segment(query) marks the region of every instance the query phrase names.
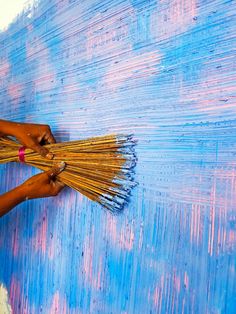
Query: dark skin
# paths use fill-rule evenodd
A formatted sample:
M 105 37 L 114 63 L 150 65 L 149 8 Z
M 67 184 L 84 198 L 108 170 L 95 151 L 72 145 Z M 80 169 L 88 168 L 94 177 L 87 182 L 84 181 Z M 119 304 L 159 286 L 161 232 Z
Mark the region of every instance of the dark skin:
M 64 188 L 64 184 L 57 179 L 57 175 L 65 169 L 65 163 L 60 163 L 54 165 L 50 170 L 32 177 L 16 188 L 0 196 L 0 217 L 8 213 L 13 208 L 19 204 L 29 199 L 33 199 L 45 197 L 56 196 Z M 55 143 L 55 140 L 48 125 L 34 124 L 19 123 L 2 120 L 0 120 L 0 136 L 14 136 L 24 147 L 30 148 L 44 157 L 49 159 L 53 159 L 53 154 L 48 151 L 48 149 L 41 145 L 41 143 L 48 144 Z

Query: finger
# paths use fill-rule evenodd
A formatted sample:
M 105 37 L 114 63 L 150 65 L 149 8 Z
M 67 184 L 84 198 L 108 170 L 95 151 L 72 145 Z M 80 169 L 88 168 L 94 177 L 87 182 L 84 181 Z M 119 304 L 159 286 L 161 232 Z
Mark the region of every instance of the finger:
M 61 190 L 65 187 L 65 184 L 59 181 L 59 180 L 55 180 L 57 181 L 53 182 L 53 190 L 52 194 L 56 196 L 57 195 L 58 195 Z
M 66 185 L 62 182 L 56 179 L 55 182 L 55 186 L 58 190 L 62 190 L 65 186 Z
M 45 135 L 43 139 L 49 144 L 53 144 L 57 142 L 56 141 L 50 130 L 45 134 Z
M 46 172 L 49 178 L 52 179 L 56 177 L 58 175 L 64 170 L 66 165 L 65 162 L 58 162 L 60 163 L 56 163 L 51 169 Z
M 48 149 L 42 146 L 35 140 L 31 137 L 28 137 L 27 141 L 26 146 L 30 148 L 36 152 L 44 157 L 49 153 Z
M 49 151 L 46 147 L 40 145 L 35 139 L 31 138 L 30 137 L 28 141 L 31 142 L 31 145 L 28 144 L 28 146 L 36 152 L 38 153 L 45 158 L 50 159 L 50 160 L 53 159 L 54 155 L 50 152 Z

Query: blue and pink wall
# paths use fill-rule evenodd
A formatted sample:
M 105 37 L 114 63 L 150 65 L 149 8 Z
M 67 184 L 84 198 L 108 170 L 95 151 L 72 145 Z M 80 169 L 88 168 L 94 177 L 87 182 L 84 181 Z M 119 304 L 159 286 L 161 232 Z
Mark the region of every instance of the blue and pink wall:
M 58 141 L 71 140 L 112 133 L 133 133 L 138 140 L 136 178 L 139 184 L 134 191 L 129 205 L 120 216 L 114 216 L 75 191 L 66 188 L 57 198 L 33 200 L 20 205 L 0 220 L 0 281 L 7 289 L 14 314 L 111 314 L 152 314 L 157 313 L 236 314 L 236 56 L 236 2 L 228 0 L 82 0 L 42 0 L 25 10 L 6 31 L 0 34 L 0 106 L 2 119 L 49 124 Z M 28 166 L 13 164 L 0 166 L 1 194 L 38 172 Z

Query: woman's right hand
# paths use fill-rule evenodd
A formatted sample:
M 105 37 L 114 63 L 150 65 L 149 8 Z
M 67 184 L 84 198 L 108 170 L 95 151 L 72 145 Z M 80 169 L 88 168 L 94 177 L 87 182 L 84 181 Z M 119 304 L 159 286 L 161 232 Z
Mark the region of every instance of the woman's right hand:
M 33 150 L 42 156 L 49 159 L 53 159 L 53 154 L 44 146 L 41 144 L 51 144 L 55 143 L 55 139 L 53 135 L 49 126 L 44 124 L 19 123 L 5 120 L 0 120 L 0 136 L 12 136 L 16 138 L 22 145 Z
M 61 163 L 56 164 L 49 170 L 43 173 L 38 174 L 32 177 L 26 181 L 19 187 L 24 196 L 24 200 L 31 199 L 42 198 L 47 197 L 54 196 L 58 195 L 60 191 L 64 188 L 65 185 L 56 178 L 58 174 L 59 174 L 63 171 L 65 167 L 65 163 L 61 161 Z

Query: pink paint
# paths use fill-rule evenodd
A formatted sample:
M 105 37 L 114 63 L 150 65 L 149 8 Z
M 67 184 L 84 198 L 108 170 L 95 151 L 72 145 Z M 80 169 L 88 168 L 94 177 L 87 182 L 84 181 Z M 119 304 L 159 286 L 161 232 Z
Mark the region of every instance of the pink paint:
M 43 53 L 43 58 L 38 59 L 37 65 L 37 69 L 35 70 L 34 87 L 34 92 L 37 92 L 49 90 L 53 89 L 56 83 L 56 74 L 51 62 L 50 55 L 49 51 L 46 45 L 42 39 L 36 37 L 33 42 L 27 42 L 26 45 L 26 51 L 27 59 L 29 60 L 37 58 L 37 55 L 41 55 L 41 57 Z
M 134 236 L 133 226 L 126 225 L 126 227 L 123 227 L 121 230 L 119 240 L 119 244 L 121 249 L 124 249 L 130 251 L 133 249 L 133 246 L 135 235 Z
M 153 300 L 155 307 L 157 307 L 159 302 L 159 293 L 160 295 L 159 287 L 157 286 L 154 291 Z
M 193 215 L 194 211 L 192 211 L 191 215 L 190 230 L 190 242 L 194 241 L 193 240 L 193 228 L 194 224 L 193 219 Z
M 63 88 L 63 93 L 71 93 L 80 91 L 80 86 L 79 88 L 78 84 L 74 78 L 72 79 L 74 80 L 70 80 L 70 83 L 65 84 Z M 68 82 L 68 79 L 67 80 Z
M 118 52 L 120 51 L 129 50 L 133 49 L 131 43 L 127 40 L 129 32 L 129 26 L 123 22 L 122 18 L 124 14 L 123 9 L 119 14 L 119 8 L 117 8 L 117 13 L 113 15 L 106 19 L 102 18 L 101 14 L 97 13 L 90 21 L 90 26 L 87 31 L 86 35 L 87 39 L 86 46 L 86 59 L 92 59 L 93 57 L 104 56 L 104 50 L 107 55 L 112 51 Z M 126 15 L 129 11 L 129 14 L 134 14 L 134 10 L 132 6 L 126 8 Z M 116 28 L 111 28 L 112 25 L 116 25 Z M 99 30 L 104 29 L 101 31 Z
M 213 252 L 213 247 L 215 231 L 215 215 L 216 207 L 215 209 L 216 203 L 216 179 L 214 176 L 214 183 L 213 183 L 210 196 L 211 196 L 211 203 L 212 205 L 210 213 L 210 226 L 208 242 L 208 251 L 211 256 L 212 256 Z
M 181 281 L 179 276 L 175 275 L 174 278 L 174 285 L 177 292 L 178 293 L 180 293 L 180 285 Z
M 228 233 L 227 245 L 230 249 L 234 249 L 233 248 L 236 244 L 236 234 L 234 230 L 230 230 Z
M 36 312 L 34 306 L 31 307 L 28 302 L 28 299 L 25 297 L 21 298 L 23 299 L 22 302 L 22 308 L 21 313 L 24 314 L 35 314 Z
M 214 226 L 215 210 L 212 206 L 211 208 L 210 215 L 210 224 L 208 240 L 208 254 L 209 252 L 210 256 L 212 256 L 213 250 L 214 233 Z
M 43 254 L 45 255 L 46 249 L 47 233 L 47 219 L 45 216 L 45 220 L 44 218 L 42 223 L 41 230 L 41 249 Z
M 161 291 L 159 299 L 159 305 L 158 310 L 161 311 L 162 301 L 163 296 L 164 292 L 164 290 L 163 292 L 165 280 L 164 275 L 161 275 L 161 284 L 160 291 Z
M 98 267 L 93 261 L 94 252 L 93 247 L 94 249 L 94 227 L 91 236 L 87 236 L 84 243 L 84 247 L 83 252 L 84 252 L 83 259 L 82 272 L 84 276 L 85 280 L 93 289 L 97 290 L 101 290 L 103 287 L 104 280 L 103 263 L 103 259 L 101 255 L 98 263 Z M 81 276 L 81 268 L 79 271 L 79 276 Z
M 99 261 L 98 270 L 97 274 L 94 275 L 94 282 L 93 287 L 98 290 L 101 290 L 102 288 L 103 280 L 102 276 L 103 272 L 103 260 L 101 256 L 100 255 Z
M 92 287 L 94 283 L 93 272 L 93 259 L 94 251 L 93 253 L 94 243 L 94 228 L 93 226 L 93 230 L 90 236 L 86 236 L 84 243 L 84 247 L 83 252 L 84 252 L 83 261 L 83 268 L 84 277 L 87 283 L 89 283 Z
M 34 40 L 31 42 L 27 41 L 26 44 L 26 55 L 27 59 L 31 59 L 41 52 L 43 52 L 44 56 L 47 60 L 49 55 L 48 49 L 43 41 L 38 37 L 34 37 Z
M 8 86 L 8 94 L 11 98 L 12 102 L 14 105 L 18 104 L 19 100 L 19 99 L 22 95 L 23 87 L 21 84 L 15 83 L 9 83 Z
M 34 28 L 32 24 L 28 24 L 27 27 L 28 32 L 32 32 Z
M 1 62 L 0 65 L 0 79 L 4 79 L 5 76 L 8 75 L 10 69 L 10 65 L 8 61 L 6 60 L 5 60 Z
M 47 244 L 47 229 L 48 225 L 47 218 L 48 217 L 44 216 L 42 221 L 36 231 L 35 236 L 31 241 L 32 241 L 32 244 L 36 252 L 40 252 L 45 256 Z
M 55 74 L 53 70 L 49 70 L 50 68 L 50 64 L 48 63 L 49 64 L 44 68 L 40 66 L 39 65 L 37 74 L 38 73 L 37 77 L 34 81 L 35 92 L 37 92 L 51 90 L 55 84 L 56 80 L 55 78 Z
M 87 248 L 84 248 L 84 257 L 83 266 L 84 276 L 87 282 L 89 282 L 92 286 L 93 280 L 92 276 L 93 268 L 93 259 L 92 250 Z
M 119 88 L 129 80 L 131 80 L 135 83 L 136 80 L 141 79 L 148 79 L 153 76 L 158 74 L 158 65 L 160 62 L 162 57 L 159 51 L 154 51 L 150 52 L 146 52 L 139 55 L 135 55 L 132 51 L 125 59 L 121 59 L 118 63 L 113 62 L 108 68 L 107 72 L 104 77 L 104 87 L 111 89 L 115 91 Z
M 16 279 L 14 275 L 11 278 L 10 291 L 9 295 L 10 299 L 10 303 L 13 311 L 13 313 L 18 313 L 18 304 L 20 303 L 21 297 L 21 291 L 20 282 Z
M 119 32 L 115 31 L 109 32 L 106 34 L 99 37 L 94 37 L 90 35 L 92 33 L 88 32 L 87 37 L 88 39 L 86 47 L 86 58 L 89 60 L 96 57 L 101 57 L 104 53 L 104 45 L 106 53 L 117 50 L 117 51 L 121 51 L 126 47 L 127 50 L 131 50 L 132 47 L 130 43 L 129 44 L 123 41 L 116 40 L 112 40 L 115 38 L 121 36 L 119 33 L 120 33 L 120 29 Z M 128 35 L 125 32 L 122 36 L 125 37 Z
M 12 244 L 13 256 L 16 257 L 17 257 L 19 250 L 19 238 L 18 229 L 17 226 L 14 230 L 14 232 L 12 236 Z
M 116 242 L 117 234 L 116 217 L 109 214 L 107 214 L 106 217 L 106 225 L 107 235 L 108 239 L 114 243 Z
M 223 81 L 220 73 L 214 74 L 210 73 L 205 69 L 201 71 L 201 75 L 202 79 L 190 91 L 188 86 L 182 85 L 180 89 L 180 99 L 183 104 L 188 104 L 191 102 L 194 109 L 200 112 L 202 112 L 210 116 L 215 115 L 223 114 L 227 110 L 231 109 L 233 113 L 235 110 L 236 104 L 234 95 L 235 91 L 235 87 L 232 82 L 236 81 L 236 77 L 234 74 L 230 75 L 224 75 Z M 223 99 L 227 99 L 227 101 L 219 101 Z M 215 66 L 215 60 L 213 65 L 211 66 Z M 222 93 L 222 97 L 218 96 Z
M 138 246 L 139 250 L 141 250 L 143 243 L 143 224 L 140 228 L 139 239 Z
M 185 270 L 184 275 L 184 284 L 186 289 L 190 288 L 189 287 L 189 278 L 187 273 Z
M 69 28 L 69 33 L 71 34 L 73 26 L 74 26 L 74 22 L 77 22 L 78 24 L 78 16 L 79 18 L 82 14 L 83 13 L 82 6 L 76 6 L 76 9 L 72 8 L 68 10 L 69 6 L 73 7 L 73 2 L 70 0 L 62 0 L 64 1 L 57 2 L 57 4 L 55 8 L 57 9 L 57 14 L 55 14 L 54 19 L 55 26 L 56 25 L 63 25 L 60 30 L 64 34 L 66 29 L 67 31 Z M 70 18 L 70 22 L 69 25 L 64 23 L 66 22 L 64 21 L 68 21 L 68 18 Z M 78 27 L 78 25 L 76 29 L 77 31 Z M 65 26 L 66 24 L 66 28 Z
M 219 244 L 221 243 L 221 230 L 219 227 L 217 234 L 217 245 L 219 248 Z
M 153 10 L 151 17 L 151 27 L 150 27 L 153 37 L 158 37 L 159 40 L 167 39 L 171 37 L 187 31 L 191 27 L 195 24 L 194 18 L 197 14 L 197 0 L 173 0 L 170 5 L 169 0 L 164 0 L 159 2 L 155 10 Z
M 134 227 L 134 226 L 124 222 L 124 224 L 118 232 L 116 224 L 116 218 L 115 216 L 107 215 L 107 224 L 106 222 L 107 227 L 106 228 L 108 232 L 107 236 L 108 236 L 109 241 L 113 241 L 114 245 L 118 245 L 121 249 L 124 249 L 129 251 L 133 249 L 133 244 L 135 236 L 133 231 Z
M 184 296 L 182 303 L 182 310 L 181 314 L 184 314 L 185 306 L 185 298 Z
M 52 314 L 60 314 L 59 311 L 60 310 L 59 307 L 60 298 L 58 290 L 53 296 L 52 303 L 49 313 Z
M 69 313 L 69 309 L 67 307 L 67 303 L 65 299 L 65 298 L 60 296 L 59 291 L 56 291 L 53 297 L 50 309 L 49 310 L 49 314 L 65 314 Z
M 51 239 L 49 240 L 48 249 L 48 256 L 49 260 L 53 260 L 55 256 L 55 239 Z
M 199 242 L 199 239 L 202 238 L 202 234 L 201 229 L 202 231 L 201 222 L 201 214 L 200 205 L 196 204 L 192 204 L 191 218 L 190 231 L 190 242 L 195 242 L 198 246 Z

